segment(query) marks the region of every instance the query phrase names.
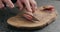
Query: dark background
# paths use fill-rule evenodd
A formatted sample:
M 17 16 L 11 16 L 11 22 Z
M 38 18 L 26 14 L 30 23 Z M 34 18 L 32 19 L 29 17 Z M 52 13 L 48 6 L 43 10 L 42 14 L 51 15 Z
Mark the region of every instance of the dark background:
M 18 12 L 18 9 L 16 8 L 11 9 L 7 8 L 3 9 L 0 9 L 0 32 L 60 32 L 60 1 L 58 0 L 36 0 L 38 5 L 39 6 L 46 5 L 50 5 L 50 4 L 55 6 L 56 11 L 58 12 L 58 16 L 56 20 L 52 23 L 46 27 L 42 29 L 33 31 L 22 31 L 17 29 L 9 28 L 6 21 L 7 21 L 8 18 L 14 15 Z

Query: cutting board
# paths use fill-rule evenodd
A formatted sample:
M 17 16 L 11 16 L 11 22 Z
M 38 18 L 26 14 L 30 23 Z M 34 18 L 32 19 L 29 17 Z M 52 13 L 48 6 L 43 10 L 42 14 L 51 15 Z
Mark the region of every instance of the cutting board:
M 27 20 L 23 18 L 22 19 L 21 13 L 24 13 L 22 12 L 18 13 L 16 16 L 12 17 L 7 20 L 7 23 L 12 26 L 17 28 L 21 28 L 24 29 L 22 28 L 27 29 L 35 29 L 39 28 L 37 29 L 44 27 L 52 22 L 54 21 L 52 20 L 55 20 L 57 15 L 56 11 L 51 11 L 53 12 L 47 11 L 42 11 L 40 6 L 35 12 L 34 14 L 33 12 L 34 17 L 35 17 L 40 21 L 36 21 L 32 22 Z

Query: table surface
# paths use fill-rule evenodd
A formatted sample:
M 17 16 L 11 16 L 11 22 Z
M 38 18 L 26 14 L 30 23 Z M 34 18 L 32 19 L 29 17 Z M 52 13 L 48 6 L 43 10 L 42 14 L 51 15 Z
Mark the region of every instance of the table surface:
M 15 14 L 14 13 L 17 13 L 16 10 L 18 11 L 18 9 L 17 8 L 9 9 L 9 8 L 5 9 L 2 10 L 2 9 L 0 10 L 0 32 L 60 32 L 60 11 L 59 10 L 60 10 L 60 1 L 58 0 L 56 1 L 56 0 L 36 0 L 37 1 L 38 6 L 41 6 L 41 5 L 50 5 L 51 4 L 51 5 L 54 5 L 57 12 L 58 12 L 58 16 L 57 19 L 52 23 L 46 27 L 40 30 L 35 30 L 35 31 L 21 31 L 21 30 L 15 30 L 15 29 L 12 29 L 7 27 L 7 23 L 6 22 L 8 18 Z M 15 11 L 15 12 L 14 11 Z M 14 13 L 13 12 L 14 12 Z

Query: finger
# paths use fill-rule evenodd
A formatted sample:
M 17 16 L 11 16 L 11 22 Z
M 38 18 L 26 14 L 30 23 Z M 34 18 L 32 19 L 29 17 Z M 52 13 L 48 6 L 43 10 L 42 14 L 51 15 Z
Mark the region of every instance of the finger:
M 32 20 L 33 16 L 32 18 L 33 14 L 31 12 L 25 11 L 25 14 L 23 14 L 23 17 L 29 20 Z M 25 10 L 26 10 L 26 9 L 25 8 Z
M 26 7 L 25 9 L 25 13 L 29 14 L 29 15 L 33 16 L 33 13 L 27 11 Z
M 1 0 L 0 1 L 0 8 L 3 8 L 4 6 Z
M 33 12 L 37 9 L 37 5 L 35 1 L 36 0 L 29 0 L 32 8 Z
M 26 5 L 27 11 L 32 12 L 31 6 L 30 5 L 29 0 L 23 0 L 22 2 Z
M 14 5 L 11 0 L 3 0 L 3 2 L 7 4 L 5 5 L 11 8 L 15 7 L 14 6 Z
M 24 14 L 23 13 L 23 17 L 29 20 L 32 20 L 32 17 L 30 15 Z
M 24 9 L 23 8 L 23 6 L 20 0 L 16 0 L 18 1 L 16 3 L 20 10 Z

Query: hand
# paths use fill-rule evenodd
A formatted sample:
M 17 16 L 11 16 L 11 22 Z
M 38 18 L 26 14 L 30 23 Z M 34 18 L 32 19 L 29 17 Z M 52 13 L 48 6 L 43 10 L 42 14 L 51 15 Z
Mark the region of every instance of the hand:
M 25 5 L 25 8 L 27 9 L 27 11 L 29 11 L 32 12 L 33 11 L 34 12 L 37 9 L 37 4 L 36 3 L 35 0 L 17 0 L 16 5 L 18 5 L 19 8 L 20 10 L 24 8 L 24 5 Z M 23 4 L 25 4 L 23 5 Z
M 3 2 L 4 3 L 7 4 L 5 5 L 11 8 L 15 7 L 14 6 L 12 2 L 10 1 L 12 0 L 0 0 L 0 8 L 3 8 L 4 6 Z
M 35 1 L 36 0 L 17 0 L 16 5 L 18 5 L 19 9 L 22 10 L 23 8 L 26 9 L 27 13 L 26 11 L 26 14 L 23 14 L 23 18 L 24 17 L 29 20 L 32 20 L 33 16 L 32 18 L 33 14 L 32 13 L 36 11 L 37 7 L 37 5 Z M 23 6 L 23 4 L 24 4 L 24 5 Z M 24 6 L 25 6 L 25 7 L 24 8 Z

